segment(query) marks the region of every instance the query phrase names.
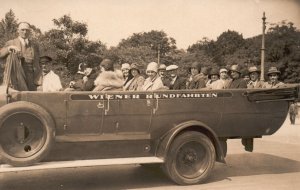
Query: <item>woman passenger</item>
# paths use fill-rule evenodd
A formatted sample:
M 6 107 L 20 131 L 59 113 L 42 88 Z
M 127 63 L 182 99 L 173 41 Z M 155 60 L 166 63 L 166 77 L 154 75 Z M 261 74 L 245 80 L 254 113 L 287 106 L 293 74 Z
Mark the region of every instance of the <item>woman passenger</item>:
M 192 64 L 190 70 L 191 75 L 187 81 L 187 89 L 196 89 L 205 88 L 206 86 L 205 82 L 202 75 L 201 73 L 200 75 L 201 67 L 200 63 L 196 62 L 195 62 L 193 63 Z
M 128 82 L 125 85 L 123 89 L 125 90 L 123 91 L 137 91 L 142 90 L 142 87 L 144 83 L 145 79 L 144 77 L 140 75 L 140 71 L 138 65 L 136 63 L 132 63 L 131 65 L 131 69 L 129 70 L 129 74 L 133 76 L 133 78 Z
M 166 89 L 166 87 L 164 86 L 162 81 L 158 74 L 158 64 L 154 62 L 152 62 L 147 65 L 146 73 L 148 76 L 148 77 L 145 81 L 143 87 L 142 85 L 142 90 L 149 91 L 162 89 Z
M 123 79 L 122 72 L 119 70 L 114 71 L 113 62 L 109 59 L 105 59 L 101 62 L 100 67 L 101 65 L 101 72 L 97 77 L 95 81 L 94 80 L 95 88 L 94 87 L 93 91 L 122 91 L 123 89 L 124 80 Z

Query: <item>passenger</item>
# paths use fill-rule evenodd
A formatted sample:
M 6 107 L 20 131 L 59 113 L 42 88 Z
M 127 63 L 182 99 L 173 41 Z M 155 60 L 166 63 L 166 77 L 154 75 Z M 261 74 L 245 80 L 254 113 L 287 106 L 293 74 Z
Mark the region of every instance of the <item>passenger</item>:
M 78 65 L 78 69 L 77 73 L 84 75 L 85 70 L 88 68 L 88 64 L 84 62 L 83 62 Z
M 264 83 L 263 86 L 263 88 L 279 88 L 284 86 L 285 85 L 282 81 L 281 83 L 279 80 L 278 81 L 280 72 L 276 67 L 270 67 L 267 74 L 269 78 L 269 81 Z
M 294 103 L 293 101 L 290 105 L 289 110 L 290 121 L 293 126 L 295 123 L 296 117 L 298 114 L 298 106 L 296 100 Z
M 208 69 L 207 67 L 202 67 L 200 73 L 201 78 L 204 80 L 205 84 L 206 87 L 206 83 L 207 84 L 209 80 L 208 75 L 209 74 Z
M 73 77 L 72 81 L 68 84 L 70 85 L 63 91 L 83 91 L 83 87 L 84 83 L 83 77 L 85 76 L 84 73 L 86 66 L 86 64 L 84 63 L 80 63 L 78 66 L 78 70 Z
M 248 71 L 246 71 L 242 73 L 242 77 L 246 82 L 247 85 L 250 81 L 250 73 L 249 75 Z
M 48 56 L 45 55 L 40 57 L 40 64 L 42 67 L 42 69 L 43 73 L 41 78 L 39 79 L 42 81 L 38 82 L 42 85 L 40 87 L 39 85 L 37 89 L 38 91 L 49 92 L 53 92 L 62 90 L 62 86 L 61 84 L 60 77 L 51 70 L 52 66 L 52 58 Z
M 130 65 L 127 63 L 123 63 L 121 66 L 121 70 L 123 74 L 124 79 L 124 83 L 123 86 L 125 87 L 127 84 L 133 77 L 129 71 L 130 69 Z
M 176 65 L 171 65 L 167 66 L 166 70 L 171 79 L 170 84 L 169 86 L 168 86 L 170 90 L 175 90 L 186 89 L 186 79 L 182 78 L 183 77 L 178 76 L 178 66 Z
M 18 27 L 18 37 L 14 39 L 10 40 L 6 42 L 4 47 L 0 49 L 0 58 L 5 59 L 6 65 L 13 64 L 9 75 L 8 72 L 8 67 L 5 68 L 3 79 L 3 83 L 6 84 L 10 83 L 12 88 L 19 91 L 36 91 L 38 86 L 38 82 L 42 74 L 42 72 L 39 60 L 40 55 L 39 54 L 39 45 L 30 39 L 31 27 L 29 23 L 25 22 L 21 22 Z
M 122 91 L 123 89 L 124 80 L 123 79 L 123 73 L 119 70 L 114 71 L 114 69 L 113 62 L 109 59 L 105 59 L 101 62 L 100 67 L 101 65 L 101 73 L 99 74 L 94 82 L 95 88 L 94 87 L 93 91 Z
M 206 82 L 206 86 L 208 89 L 212 89 L 211 88 L 212 83 L 218 80 L 219 80 L 220 75 L 219 74 L 218 70 L 215 68 L 213 68 L 210 72 L 210 74 L 208 76 L 209 79 L 207 83 Z
M 230 68 L 230 73 L 229 71 L 230 76 L 232 79 L 231 84 L 230 82 L 229 88 L 233 89 L 238 88 L 247 88 L 247 84 L 245 80 L 242 78 L 241 77 L 241 73 L 240 66 L 238 65 L 232 65 Z
M 221 68 L 219 72 L 220 74 L 220 79 L 216 81 L 215 81 L 211 84 L 210 89 L 225 89 L 229 88 L 230 82 L 231 84 L 231 79 L 229 79 L 229 77 L 227 73 L 228 73 L 227 69 L 223 68 Z
M 100 72 L 100 64 L 98 64 L 98 65 L 92 68 L 88 67 L 84 70 L 83 74 L 86 75 L 83 77 L 83 81 L 82 90 L 85 91 L 90 91 L 94 89 L 95 87 L 94 82 L 99 74 Z
M 247 87 L 249 89 L 258 88 L 262 88 L 264 83 L 264 82 L 259 80 L 260 70 L 255 66 L 253 66 L 248 69 L 250 77 L 250 81 L 248 82 Z
M 148 76 L 148 78 L 146 79 L 142 88 L 142 90 L 149 91 L 164 89 L 166 89 L 168 88 L 164 86 L 162 81 L 158 74 L 158 64 L 154 62 L 150 62 L 147 66 L 146 73 Z
M 167 76 L 166 71 L 166 65 L 164 64 L 160 64 L 158 69 L 158 73 L 161 78 L 162 82 L 163 82 L 164 86 L 169 86 L 170 84 L 170 78 Z
M 196 89 L 205 88 L 206 86 L 205 82 L 202 76 L 202 74 L 200 74 L 201 68 L 201 67 L 200 63 L 196 62 L 192 63 L 190 70 L 189 70 L 191 75 L 188 79 L 186 83 L 186 88 L 189 89 Z
M 132 68 L 129 71 L 129 72 L 133 77 L 124 87 L 124 91 L 138 91 L 142 90 L 142 87 L 144 83 L 145 79 L 142 75 L 141 77 L 139 66 L 135 63 L 132 63 L 130 67 Z

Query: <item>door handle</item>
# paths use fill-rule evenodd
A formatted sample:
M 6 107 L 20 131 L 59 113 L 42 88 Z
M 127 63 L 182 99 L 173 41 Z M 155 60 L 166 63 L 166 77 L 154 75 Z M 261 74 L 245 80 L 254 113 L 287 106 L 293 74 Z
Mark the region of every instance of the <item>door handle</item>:
M 153 108 L 153 114 L 155 114 L 159 107 L 158 100 L 158 98 L 154 99 L 156 100 L 155 108 Z
M 110 98 L 107 96 L 106 95 L 107 99 L 107 108 L 103 111 L 105 111 L 105 115 L 107 115 L 107 114 L 110 109 Z

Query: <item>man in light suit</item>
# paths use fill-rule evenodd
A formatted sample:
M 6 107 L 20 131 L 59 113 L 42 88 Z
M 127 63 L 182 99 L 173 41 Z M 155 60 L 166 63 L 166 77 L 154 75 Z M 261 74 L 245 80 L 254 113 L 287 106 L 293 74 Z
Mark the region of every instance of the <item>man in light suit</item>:
M 23 69 L 22 73 L 24 73 L 24 77 L 27 87 L 27 89 L 31 91 L 35 91 L 37 87 L 37 83 L 38 79 L 42 74 L 42 73 L 39 61 L 39 49 L 37 45 L 32 42 L 29 38 L 31 30 L 29 23 L 25 22 L 21 22 L 18 27 L 18 32 L 19 36 L 16 38 L 7 42 L 6 43 L 4 47 L 0 49 L 0 58 L 4 58 L 7 59 L 8 55 L 13 52 L 15 52 L 21 62 L 21 66 L 16 69 Z M 14 72 L 10 73 L 13 75 L 17 75 L 18 72 L 12 73 Z M 9 73 L 5 73 L 6 75 Z
M 250 80 L 247 85 L 247 88 L 251 89 L 254 88 L 262 88 L 264 83 L 264 82 L 259 80 L 260 72 L 260 70 L 255 66 L 253 66 L 248 69 L 248 71 L 250 76 Z

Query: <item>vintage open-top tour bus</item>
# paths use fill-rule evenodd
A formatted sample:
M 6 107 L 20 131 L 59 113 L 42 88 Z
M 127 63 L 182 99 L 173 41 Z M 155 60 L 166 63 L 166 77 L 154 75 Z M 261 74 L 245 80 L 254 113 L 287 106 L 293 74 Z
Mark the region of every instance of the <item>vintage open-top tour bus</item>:
M 227 150 L 227 140 L 240 138 L 247 151 L 253 151 L 253 139 L 272 134 L 278 130 L 286 119 L 290 102 L 299 99 L 299 85 L 277 89 L 255 89 L 201 90 L 159 91 L 147 92 L 143 91 L 127 92 L 120 91 L 112 92 L 58 92 L 54 93 L 9 91 L 0 95 L 0 156 L 4 163 L 17 167 L 34 165 L 43 162 L 79 160 L 83 162 L 87 160 L 106 160 L 123 158 L 127 160 L 121 163 L 160 163 L 168 176 L 175 182 L 179 184 L 192 184 L 199 183 L 206 179 L 213 167 L 215 161 L 224 162 Z

